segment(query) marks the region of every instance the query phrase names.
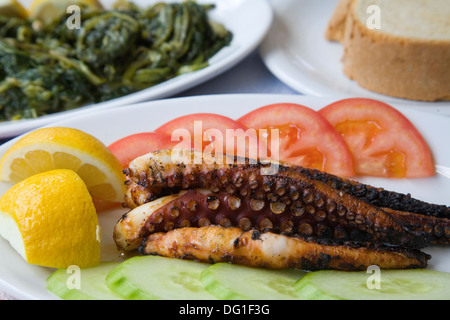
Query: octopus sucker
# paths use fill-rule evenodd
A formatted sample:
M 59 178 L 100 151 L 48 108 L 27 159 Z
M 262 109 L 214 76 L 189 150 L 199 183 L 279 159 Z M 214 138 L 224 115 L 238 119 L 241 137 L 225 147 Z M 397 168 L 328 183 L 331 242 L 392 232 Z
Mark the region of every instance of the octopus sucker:
M 205 246 L 194 245 L 207 251 L 216 251 L 212 239 L 206 239 L 207 235 L 218 235 L 222 238 L 229 237 L 238 230 L 244 233 L 248 232 L 251 239 L 256 240 L 254 233 L 276 239 L 281 239 L 290 246 L 286 252 L 308 252 L 305 247 L 333 258 L 336 264 L 326 265 L 319 260 L 303 259 L 304 263 L 292 263 L 291 267 L 346 269 L 360 269 L 364 264 L 358 265 L 355 261 L 338 259 L 337 252 L 359 252 L 359 259 L 375 261 L 384 257 L 393 262 L 390 267 L 384 262 L 387 268 L 409 268 L 426 265 L 425 254 L 417 250 L 435 243 L 446 244 L 450 242 L 450 221 L 447 217 L 448 208 L 413 199 L 410 195 L 403 195 L 340 178 L 314 169 L 308 169 L 274 161 L 259 161 L 218 154 L 210 155 L 188 150 L 176 151 L 174 156 L 171 150 L 162 150 L 135 159 L 125 171 L 127 190 L 124 205 L 130 209 L 117 224 L 114 231 L 114 238 L 119 249 L 129 252 L 138 249 L 142 252 L 164 254 L 149 249 L 152 243 L 162 244 L 175 237 L 180 247 L 191 247 L 194 231 L 198 234 L 199 230 L 215 230 L 202 233 L 201 238 L 206 242 Z M 237 259 L 239 252 L 236 256 L 225 254 L 233 262 L 252 265 L 247 258 Z M 399 256 L 417 259 L 415 262 L 406 263 L 398 261 Z M 196 256 L 191 252 L 184 252 L 181 256 Z M 209 256 L 207 261 L 222 261 Z M 156 234 L 161 241 L 155 241 Z M 193 160 L 202 160 L 199 164 Z M 336 250 L 326 254 L 332 248 Z
M 429 256 L 417 250 L 405 250 L 395 251 L 389 248 L 379 248 L 362 247 L 347 245 L 325 245 L 305 240 L 301 238 L 271 233 L 271 232 L 260 233 L 254 230 L 244 231 L 238 228 L 224 228 L 216 226 L 177 229 L 166 233 L 156 233 L 151 235 L 146 239 L 141 252 L 146 255 L 158 255 L 179 258 L 187 258 L 208 263 L 228 262 L 250 266 L 277 269 L 293 268 L 309 270 L 339 270 L 350 271 L 365 270 L 372 265 L 376 265 L 383 269 L 414 268 L 422 268 L 426 267 Z

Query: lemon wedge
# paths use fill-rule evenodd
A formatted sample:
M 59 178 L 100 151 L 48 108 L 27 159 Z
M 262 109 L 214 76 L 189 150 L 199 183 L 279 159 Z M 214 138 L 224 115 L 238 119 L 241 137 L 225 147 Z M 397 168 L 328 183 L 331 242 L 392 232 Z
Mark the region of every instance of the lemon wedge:
M 0 0 L 0 14 L 10 16 L 22 18 L 27 18 L 28 14 L 27 12 L 20 3 L 15 0 Z
M 28 263 L 53 268 L 66 268 L 74 264 L 81 268 L 97 266 L 100 262 L 100 250 L 99 227 L 97 215 L 91 196 L 81 178 L 71 170 L 62 169 L 41 173 L 28 178 L 17 184 L 7 191 L 0 199 L 0 235 L 10 242 L 12 246 Z
M 104 144 L 93 136 L 78 129 L 59 127 L 53 127 L 39 129 L 27 134 L 15 143 L 4 155 L 0 161 L 0 180 L 5 182 L 16 183 L 35 174 L 56 169 L 70 169 L 77 173 L 85 183 L 92 197 L 97 200 L 113 202 L 122 202 L 125 191 L 125 177 L 122 172 L 123 168 L 117 159 Z
M 99 11 L 103 10 L 103 6 L 101 4 L 98 0 L 34 0 L 31 4 L 29 10 L 29 14 L 30 18 L 37 19 L 46 22 L 50 22 L 55 19 L 67 13 L 67 8 L 72 5 L 78 5 L 82 10 L 85 9 Z

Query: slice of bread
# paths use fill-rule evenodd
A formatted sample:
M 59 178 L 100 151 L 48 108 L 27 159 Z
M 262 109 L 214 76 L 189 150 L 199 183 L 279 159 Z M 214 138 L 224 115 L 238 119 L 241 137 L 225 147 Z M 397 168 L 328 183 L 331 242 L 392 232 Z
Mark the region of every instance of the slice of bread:
M 344 46 L 343 71 L 349 78 L 354 80 L 362 87 L 375 92 L 387 95 L 406 99 L 427 101 L 450 100 L 450 0 L 340 0 L 329 22 L 325 35 L 328 40 L 341 42 Z

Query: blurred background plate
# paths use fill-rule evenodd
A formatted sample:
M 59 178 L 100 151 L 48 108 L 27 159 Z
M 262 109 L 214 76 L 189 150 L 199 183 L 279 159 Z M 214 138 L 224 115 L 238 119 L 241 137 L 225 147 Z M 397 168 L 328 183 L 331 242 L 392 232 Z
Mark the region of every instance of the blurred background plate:
M 343 48 L 341 44 L 336 42 L 331 42 L 325 39 L 325 29 L 339 0 L 322 0 L 318 1 L 304 0 L 270 0 L 274 13 L 274 20 L 271 28 L 261 47 L 260 53 L 267 67 L 276 77 L 295 90 L 306 95 L 337 98 L 360 97 L 371 98 L 391 102 L 408 107 L 450 116 L 450 101 L 445 102 L 423 102 L 400 99 L 379 94 L 366 90 L 345 76 L 342 70 L 342 62 Z

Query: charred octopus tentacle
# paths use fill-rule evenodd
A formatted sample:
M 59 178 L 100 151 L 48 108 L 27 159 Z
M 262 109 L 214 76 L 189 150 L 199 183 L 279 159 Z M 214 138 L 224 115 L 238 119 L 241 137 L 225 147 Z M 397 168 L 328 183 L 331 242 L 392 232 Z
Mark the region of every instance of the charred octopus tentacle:
M 220 155 L 212 156 L 208 158 L 196 152 L 184 151 L 179 156 L 180 161 L 174 160 L 171 151 L 161 151 L 136 159 L 125 172 L 127 176 L 127 194 L 125 205 L 134 208 L 151 201 L 159 197 L 176 193 L 183 189 L 206 188 L 211 191 L 210 197 L 216 197 L 219 203 L 227 202 L 226 196 L 241 204 L 241 219 L 236 220 L 239 216 L 232 216 L 232 210 L 213 218 L 207 217 L 211 224 L 219 224 L 222 219 L 222 223 L 232 226 L 242 225 L 262 229 L 260 224 L 266 224 L 271 231 L 311 236 L 338 241 L 373 241 L 412 248 L 424 247 L 431 242 L 438 243 L 448 243 L 450 238 L 450 224 L 448 219 L 429 216 L 422 214 L 427 206 L 431 208 L 444 207 L 430 204 L 420 206 L 420 213 L 398 211 L 402 206 L 401 198 L 406 200 L 402 207 L 411 207 L 410 197 L 363 185 L 313 170 L 279 164 L 271 174 L 263 174 L 265 169 L 276 163 L 264 163 Z M 195 199 L 194 195 L 193 201 L 197 201 L 197 214 L 209 212 L 208 204 L 202 199 Z M 388 198 L 396 199 L 394 208 L 389 208 Z M 201 164 L 195 164 L 195 158 L 203 156 Z M 163 221 L 167 219 L 166 214 L 161 214 Z M 382 203 L 381 208 L 373 203 Z M 170 221 L 179 224 L 183 221 Z M 150 229 L 154 226 L 148 223 Z
M 164 199 L 164 204 L 158 207 L 145 205 L 133 210 L 119 222 L 117 228 L 123 228 L 130 225 L 135 217 L 139 216 L 142 222 L 139 228 L 139 240 L 132 238 L 127 241 L 140 243 L 144 237 L 157 232 L 166 232 L 174 229 L 186 227 L 202 227 L 212 225 L 216 225 L 224 227 L 237 227 L 246 231 L 253 229 L 263 232 L 268 231 L 294 236 L 299 236 L 337 242 L 344 241 L 382 243 L 413 248 L 426 245 L 423 237 L 418 237 L 407 232 L 404 227 L 384 211 L 366 204 L 357 204 L 351 203 L 346 199 L 341 200 L 337 197 L 327 197 L 319 191 L 306 188 L 302 191 L 286 192 L 286 196 L 280 196 L 276 193 L 248 192 L 244 195 L 237 193 L 220 192 L 215 193 L 205 189 L 188 190 Z
M 228 262 L 255 267 L 261 267 L 274 269 L 295 268 L 307 270 L 320 270 L 329 269 L 349 271 L 365 270 L 372 265 L 376 265 L 384 269 L 423 268 L 427 266 L 428 255 L 416 250 L 410 250 L 374 247 L 360 247 L 353 244 L 337 245 L 331 245 L 321 244 L 295 237 L 290 237 L 269 232 L 261 233 L 255 230 L 243 231 L 238 228 L 226 228 L 214 226 L 176 229 L 165 233 L 156 233 L 149 236 L 141 250 L 144 255 L 159 255 L 185 259 L 192 259 L 208 263 Z
M 386 190 L 382 188 L 377 188 L 351 180 L 341 178 L 318 170 L 296 167 L 295 169 L 312 179 L 320 181 L 327 184 L 331 187 L 358 198 L 378 207 L 387 208 L 395 210 L 409 212 L 441 218 L 450 218 L 450 207 L 444 205 L 432 204 L 413 198 L 412 198 L 410 194 L 403 194 Z

